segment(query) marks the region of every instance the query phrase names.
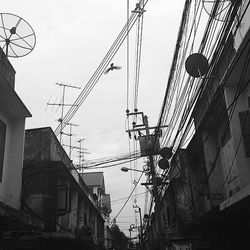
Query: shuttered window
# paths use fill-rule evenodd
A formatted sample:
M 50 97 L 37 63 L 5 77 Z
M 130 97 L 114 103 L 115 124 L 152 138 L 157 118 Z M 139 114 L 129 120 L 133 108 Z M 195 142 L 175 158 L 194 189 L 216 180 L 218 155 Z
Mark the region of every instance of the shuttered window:
M 68 185 L 66 184 L 62 185 L 58 185 L 57 194 L 57 214 L 60 215 L 65 215 L 65 214 L 70 212 L 71 210 L 71 204 L 70 189 Z
M 2 180 L 3 169 L 4 159 L 5 146 L 6 132 L 6 124 L 2 121 L 0 119 L 0 183 Z
M 244 144 L 246 157 L 250 157 L 250 113 L 249 111 L 239 112 L 240 123 L 242 132 L 242 135 Z

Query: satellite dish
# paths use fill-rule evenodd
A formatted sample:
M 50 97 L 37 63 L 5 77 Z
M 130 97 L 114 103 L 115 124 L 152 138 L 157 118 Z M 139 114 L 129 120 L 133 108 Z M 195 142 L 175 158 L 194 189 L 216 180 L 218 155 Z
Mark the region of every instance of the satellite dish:
M 158 164 L 159 168 L 163 169 L 164 170 L 168 169 L 169 167 L 169 162 L 164 158 L 163 158 L 159 160 Z
M 172 157 L 173 153 L 172 152 L 172 148 L 168 147 L 166 147 L 162 148 L 159 152 L 159 153 L 162 157 L 162 158 L 166 159 L 170 159 Z
M 206 57 L 199 53 L 195 53 L 191 55 L 186 59 L 185 66 L 186 70 L 189 75 L 196 78 L 201 77 L 207 73 L 208 71 L 208 61 L 206 58 Z
M 224 21 L 224 19 L 229 8 L 231 4 L 234 4 L 235 0 L 202 0 L 203 7 L 207 14 L 211 17 L 219 21 Z M 214 8 L 216 1 L 217 3 L 218 1 L 216 10 L 214 12 Z
M 8 13 L 0 13 L 0 46 L 7 56 L 16 58 L 18 57 L 22 57 L 30 53 L 34 48 L 36 43 L 36 39 L 34 31 L 27 21 L 16 15 Z

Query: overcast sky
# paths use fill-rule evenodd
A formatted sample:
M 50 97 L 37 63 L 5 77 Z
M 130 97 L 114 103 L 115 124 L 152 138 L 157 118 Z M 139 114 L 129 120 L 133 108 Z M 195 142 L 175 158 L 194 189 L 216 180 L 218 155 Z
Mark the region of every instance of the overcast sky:
M 16 91 L 32 114 L 32 118 L 27 119 L 26 128 L 31 128 L 49 126 L 54 129 L 59 125 L 56 121 L 60 116 L 60 109 L 45 106 L 48 101 L 53 102 L 60 101 L 62 89 L 54 83 L 58 82 L 83 87 L 88 81 L 98 66 L 126 22 L 127 0 L 45 0 L 41 1 L 33 0 L 6 0 L 1 2 L 1 13 L 13 13 L 25 19 L 34 29 L 36 36 L 36 46 L 30 54 L 21 58 L 9 58 L 16 71 Z M 74 136 L 72 140 L 76 147 L 78 139 L 85 138 L 83 145 L 90 154 L 86 154 L 86 160 L 112 156 L 129 152 L 128 136 L 125 129 L 127 103 L 126 66 L 126 41 L 114 57 L 113 62 L 123 68 L 118 71 L 114 71 L 102 76 L 71 122 L 80 125 L 73 130 Z M 139 88 L 138 109 L 148 115 L 150 127 L 156 125 L 163 100 L 167 80 L 172 59 L 182 12 L 185 0 L 148 0 L 144 17 L 140 81 Z M 126 200 L 114 201 L 129 196 L 132 186 L 130 173 L 124 173 L 120 171 L 121 165 L 107 170 L 103 169 L 106 183 L 106 192 L 111 194 L 112 206 L 112 216 L 114 218 Z M 136 222 L 131 200 L 117 219 L 121 229 L 128 234 L 129 225 Z M 135 25 L 130 35 L 130 87 L 134 85 L 135 42 L 133 38 L 136 32 Z M 66 88 L 66 103 L 72 103 L 79 94 L 80 90 Z M 138 204 L 144 211 L 144 194 L 137 197 Z M 135 8 L 136 1 L 130 0 L 130 11 Z M 138 194 L 145 192 L 144 188 L 139 185 Z M 132 104 L 132 95 L 129 95 L 130 108 Z M 140 177 L 136 175 L 131 179 Z M 139 170 L 142 165 L 138 165 Z

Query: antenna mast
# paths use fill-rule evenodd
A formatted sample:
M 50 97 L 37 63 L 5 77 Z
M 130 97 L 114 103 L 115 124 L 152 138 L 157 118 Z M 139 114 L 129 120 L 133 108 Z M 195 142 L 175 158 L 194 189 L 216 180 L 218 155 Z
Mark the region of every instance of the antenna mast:
M 60 135 L 59 139 L 60 143 L 62 143 L 62 139 L 63 129 L 66 125 L 69 125 L 69 123 L 65 123 L 64 122 L 65 126 L 63 126 L 64 107 L 67 106 L 78 106 L 75 104 L 65 104 L 65 89 L 66 87 L 78 89 L 82 89 L 80 87 L 66 84 L 60 83 L 56 83 L 56 85 L 60 85 L 58 86 L 62 87 L 62 99 L 60 103 L 47 103 L 47 105 L 57 106 L 61 106 L 61 116 L 58 120 L 59 123 L 60 121 Z M 67 134 L 65 133 L 65 135 L 69 135 Z M 71 132 L 70 133 L 71 135 Z
M 69 133 L 65 133 L 63 132 L 61 133 L 70 137 L 69 144 L 70 145 L 67 145 L 63 144 L 63 146 L 69 147 L 69 157 L 71 160 L 71 154 L 73 149 L 78 147 L 71 146 L 73 145 L 72 144 L 72 137 L 74 134 L 72 132 L 72 127 L 75 126 L 80 126 L 72 123 L 70 123 L 65 124 L 70 126 L 70 129 Z
M 79 149 L 78 153 L 79 151 L 79 164 L 78 169 L 81 169 L 82 167 L 82 163 L 84 160 L 84 154 L 88 154 L 90 153 L 86 151 L 86 148 L 82 148 L 82 141 L 86 139 L 83 139 L 85 138 L 78 140 L 79 145 L 78 149 Z

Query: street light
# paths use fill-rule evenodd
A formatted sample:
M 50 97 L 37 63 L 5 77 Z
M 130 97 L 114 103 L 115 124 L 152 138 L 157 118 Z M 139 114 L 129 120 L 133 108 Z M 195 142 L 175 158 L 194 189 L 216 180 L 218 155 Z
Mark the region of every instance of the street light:
M 138 172 L 146 173 L 145 172 L 144 170 L 139 170 L 125 167 L 123 167 L 122 166 L 121 171 L 126 172 L 128 172 L 130 170 Z

